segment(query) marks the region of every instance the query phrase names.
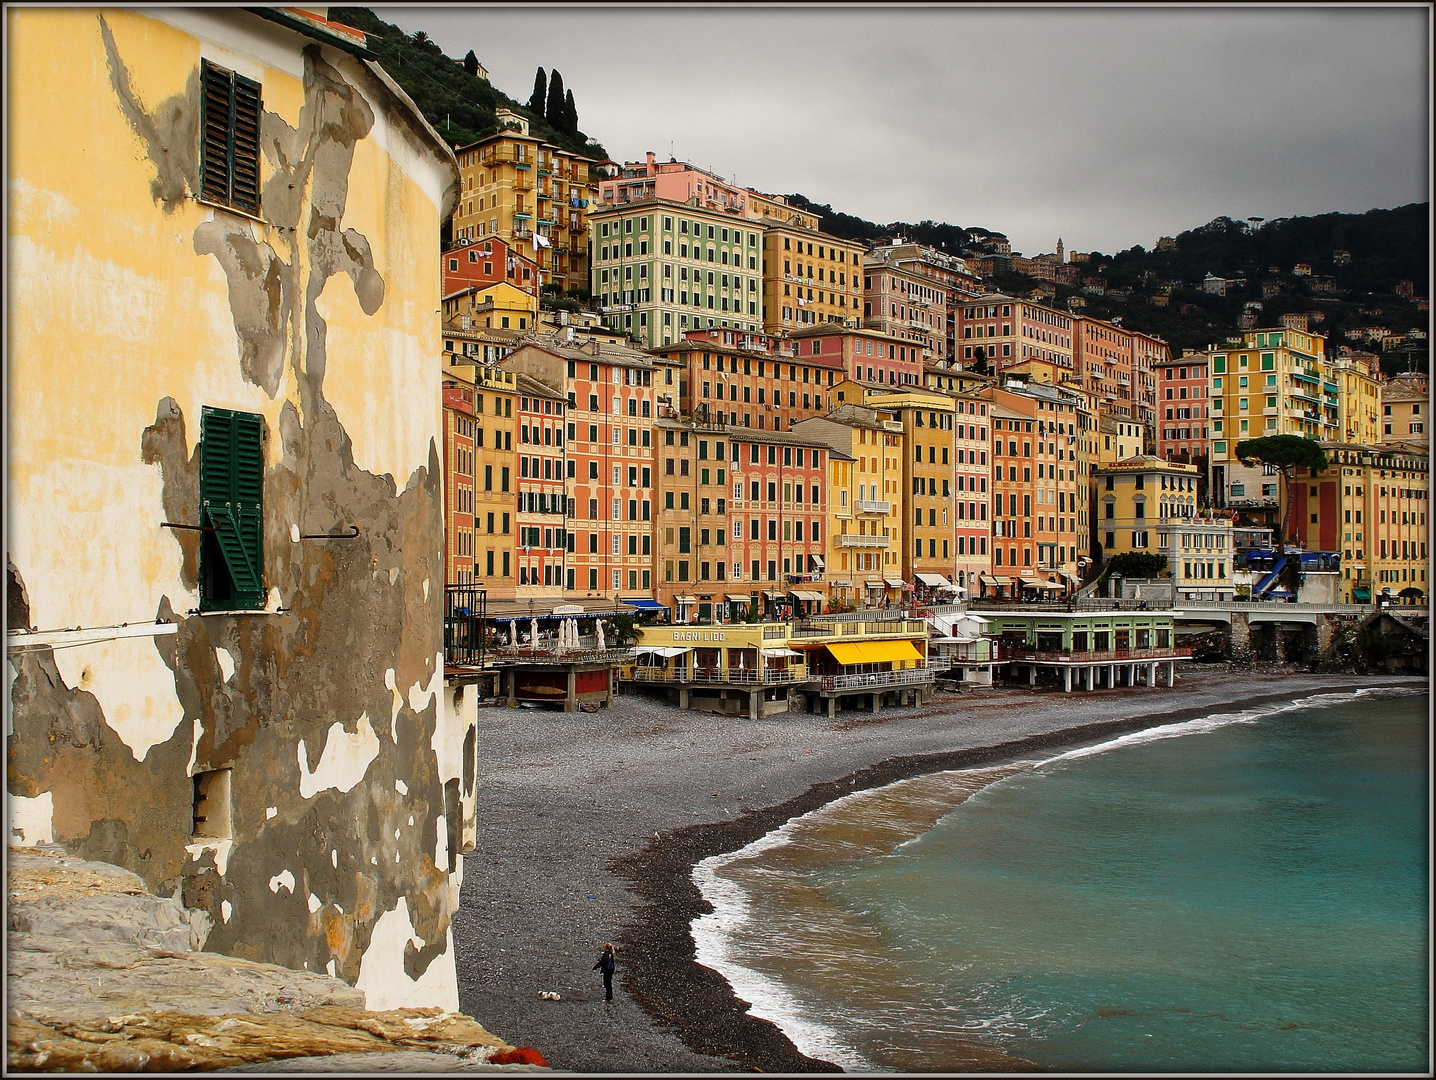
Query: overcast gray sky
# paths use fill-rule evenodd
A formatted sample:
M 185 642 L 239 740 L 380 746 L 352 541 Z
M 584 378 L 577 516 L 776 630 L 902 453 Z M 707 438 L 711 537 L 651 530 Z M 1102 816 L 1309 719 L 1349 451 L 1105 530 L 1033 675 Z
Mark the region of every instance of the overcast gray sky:
M 560 71 L 580 110 L 580 127 L 621 161 L 672 154 L 764 192 L 796 193 L 879 223 L 931 219 L 1004 232 L 1024 255 L 1052 251 L 1060 235 L 1069 251 L 1116 251 L 1203 224 L 1219 215 L 1272 218 L 1396 206 L 1429 198 L 1430 23 L 1428 7 L 977 8 L 973 7 L 564 7 L 533 5 L 374 8 L 377 15 L 411 33 L 421 29 L 455 59 L 473 49 L 500 90 L 526 102 L 538 67 Z

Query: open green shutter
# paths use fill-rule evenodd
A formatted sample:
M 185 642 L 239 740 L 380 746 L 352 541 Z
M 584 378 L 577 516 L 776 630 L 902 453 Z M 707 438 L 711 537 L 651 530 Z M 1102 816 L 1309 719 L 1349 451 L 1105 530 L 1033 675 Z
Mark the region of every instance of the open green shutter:
M 238 609 L 264 606 L 263 569 L 263 489 L 262 417 L 207 407 L 202 412 L 200 479 L 202 523 L 215 529 L 214 538 L 232 587 L 226 605 Z

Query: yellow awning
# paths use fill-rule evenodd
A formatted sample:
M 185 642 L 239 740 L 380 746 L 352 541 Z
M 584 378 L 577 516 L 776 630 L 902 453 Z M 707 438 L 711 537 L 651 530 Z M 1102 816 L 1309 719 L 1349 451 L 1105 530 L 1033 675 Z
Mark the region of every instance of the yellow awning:
M 921 661 L 923 656 L 910 641 L 884 641 L 880 642 L 846 643 L 830 644 L 825 646 L 837 661 L 844 666 L 860 664 L 890 662 Z

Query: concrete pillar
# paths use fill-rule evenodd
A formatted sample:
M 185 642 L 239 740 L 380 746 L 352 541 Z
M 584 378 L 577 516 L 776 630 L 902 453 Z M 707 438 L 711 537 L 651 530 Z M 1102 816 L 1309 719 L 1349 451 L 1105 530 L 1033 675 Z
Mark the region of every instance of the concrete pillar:
M 1037 667 L 1036 664 L 1028 664 L 1029 684 L 1031 686 L 1035 686 L 1036 680 Z
M 516 695 L 516 687 L 518 675 L 517 668 L 508 668 L 508 689 L 507 696 L 509 707 L 515 707 L 517 702 Z
M 1169 661 L 1168 666 L 1168 686 L 1171 687 L 1175 685 L 1175 661 Z
M 881 698 L 883 696 L 879 693 L 873 693 L 871 696 L 871 710 L 873 714 L 877 714 L 881 708 Z
M 576 669 L 570 667 L 567 674 L 567 691 L 564 704 L 564 713 L 578 712 L 578 702 L 576 688 Z
M 1111 689 L 1116 687 L 1116 664 L 1108 664 L 1107 688 Z
M 679 687 L 679 708 L 685 711 L 689 709 L 690 705 L 690 688 L 686 687 Z
M 762 708 L 763 692 L 759 690 L 749 692 L 749 713 L 750 719 L 757 719 L 762 717 Z
M 1090 691 L 1095 688 L 1096 668 L 1092 665 L 1086 666 L 1086 689 Z
M 1157 684 L 1157 663 L 1149 663 L 1146 681 L 1146 685 L 1154 688 Z
M 1072 670 L 1070 666 L 1064 666 L 1063 670 L 1064 684 L 1064 692 L 1070 693 L 1072 689 Z
M 827 714 L 830 719 L 835 717 L 837 701 L 836 697 L 827 697 Z

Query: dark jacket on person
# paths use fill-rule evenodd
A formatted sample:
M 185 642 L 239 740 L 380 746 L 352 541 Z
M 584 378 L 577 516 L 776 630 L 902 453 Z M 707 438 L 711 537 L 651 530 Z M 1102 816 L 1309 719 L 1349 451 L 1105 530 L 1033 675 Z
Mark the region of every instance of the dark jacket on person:
M 615 968 L 615 960 L 613 952 L 604 952 L 601 956 L 598 962 L 594 965 L 593 970 L 599 970 L 606 975 L 612 975 Z

